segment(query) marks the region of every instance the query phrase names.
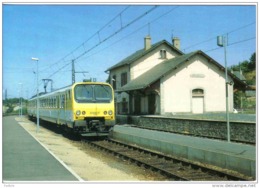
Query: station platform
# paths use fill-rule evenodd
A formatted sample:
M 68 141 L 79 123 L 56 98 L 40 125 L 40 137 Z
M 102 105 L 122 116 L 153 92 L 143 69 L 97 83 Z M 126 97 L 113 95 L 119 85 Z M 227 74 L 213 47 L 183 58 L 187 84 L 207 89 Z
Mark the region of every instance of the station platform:
M 19 125 L 14 116 L 9 116 L 7 117 L 3 117 L 2 131 L 3 139 L 2 149 L 3 153 L 2 155 L 3 175 L 3 182 L 13 182 L 42 181 L 40 182 L 47 181 L 49 182 L 56 181 L 62 182 L 67 181 L 80 181 L 80 179 L 71 172 L 63 165 L 52 155 L 39 143 L 27 132 Z
M 204 163 L 235 171 L 254 178 L 256 177 L 256 147 L 252 145 L 248 145 L 239 143 L 234 143 L 230 142 L 197 137 L 189 136 L 171 133 L 163 132 L 132 127 L 129 125 L 116 125 L 111 132 L 110 135 L 113 139 L 121 141 L 127 143 L 135 144 L 141 147 L 152 150 L 164 153 L 165 154 L 172 155 L 185 158 L 189 160 Z

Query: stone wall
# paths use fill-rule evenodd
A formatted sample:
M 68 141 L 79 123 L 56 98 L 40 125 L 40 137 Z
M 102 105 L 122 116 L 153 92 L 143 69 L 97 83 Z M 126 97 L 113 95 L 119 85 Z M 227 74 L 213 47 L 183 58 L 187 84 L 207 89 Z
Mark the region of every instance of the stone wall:
M 141 128 L 147 128 L 157 130 L 167 131 L 177 133 L 197 136 L 204 137 L 215 138 L 225 140 L 227 140 L 227 125 L 226 121 L 202 120 L 186 119 L 167 117 L 157 116 L 153 117 L 149 116 L 122 116 L 117 118 L 118 120 L 117 124 L 132 124 L 137 126 Z M 256 124 L 252 122 L 253 123 L 243 122 L 230 122 L 230 138 L 232 141 L 236 141 L 252 143 L 256 143 Z

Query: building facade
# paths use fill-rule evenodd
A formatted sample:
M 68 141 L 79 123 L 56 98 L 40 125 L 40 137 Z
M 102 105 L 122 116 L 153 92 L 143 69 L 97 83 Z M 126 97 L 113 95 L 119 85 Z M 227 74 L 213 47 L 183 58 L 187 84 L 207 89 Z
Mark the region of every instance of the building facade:
M 180 42 L 179 38 L 173 38 L 172 44 L 164 40 L 151 45 L 151 37 L 146 37 L 144 41 L 144 48 L 134 53 L 115 65 L 111 67 L 107 70 L 110 76 L 110 83 L 114 88 L 116 92 L 116 100 L 117 114 L 134 114 L 138 115 L 145 114 L 156 114 L 161 115 L 177 113 L 194 113 L 217 112 L 224 112 L 226 109 L 226 85 L 228 87 L 229 111 L 233 112 L 233 92 L 234 88 L 243 88 L 247 85 L 233 74 L 228 73 L 228 82 L 226 84 L 224 67 L 222 66 L 202 51 L 197 51 L 185 54 L 179 50 Z

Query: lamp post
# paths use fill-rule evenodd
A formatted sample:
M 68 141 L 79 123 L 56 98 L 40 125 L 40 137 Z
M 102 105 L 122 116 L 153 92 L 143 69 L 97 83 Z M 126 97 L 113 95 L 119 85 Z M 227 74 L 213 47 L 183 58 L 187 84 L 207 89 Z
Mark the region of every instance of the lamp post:
M 229 114 L 229 105 L 228 88 L 229 82 L 228 82 L 227 65 L 226 49 L 227 43 L 227 36 L 223 36 L 225 35 L 221 36 L 218 36 L 217 39 L 217 45 L 221 47 L 224 47 L 225 66 L 225 80 L 226 96 L 226 113 L 227 129 L 227 141 L 230 142 L 230 131 Z
M 36 61 L 37 67 L 37 108 L 36 106 L 37 110 L 36 109 L 37 113 L 37 126 L 36 131 L 38 134 L 39 130 L 39 95 L 38 80 L 39 75 L 38 68 L 38 63 L 39 59 L 37 58 L 32 57 L 31 59 L 34 61 Z
M 20 86 L 21 84 L 20 97 L 20 117 L 22 117 L 22 107 L 23 109 L 22 102 L 22 91 L 23 83 L 19 83 Z

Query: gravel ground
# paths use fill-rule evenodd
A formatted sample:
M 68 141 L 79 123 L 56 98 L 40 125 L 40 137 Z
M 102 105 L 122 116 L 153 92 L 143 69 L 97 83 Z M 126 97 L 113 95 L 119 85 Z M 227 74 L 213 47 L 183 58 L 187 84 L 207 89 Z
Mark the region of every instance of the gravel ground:
M 184 118 L 192 119 L 207 120 L 213 120 L 226 121 L 226 113 L 205 113 L 203 114 L 194 114 L 176 115 L 169 115 L 169 117 Z M 229 115 L 230 121 L 247 122 L 256 122 L 256 114 L 244 114 L 236 113 L 238 114 L 233 113 L 229 113 Z
M 40 131 L 36 134 L 36 125 L 30 121 L 25 118 L 21 118 L 17 117 L 16 119 L 23 128 L 33 136 L 59 159 L 62 161 L 71 169 L 82 179 L 85 181 L 96 181 L 127 182 L 154 181 L 165 181 L 164 177 L 145 169 L 141 168 L 108 154 L 101 151 L 97 151 L 89 146 L 79 141 L 71 139 L 66 138 L 60 133 L 45 128 L 40 125 Z

